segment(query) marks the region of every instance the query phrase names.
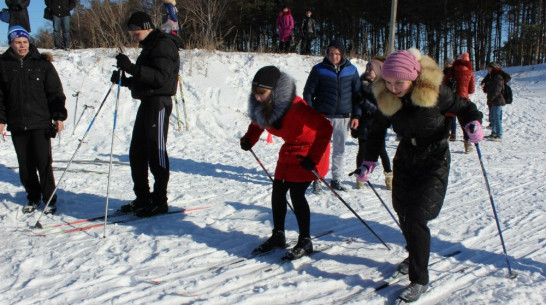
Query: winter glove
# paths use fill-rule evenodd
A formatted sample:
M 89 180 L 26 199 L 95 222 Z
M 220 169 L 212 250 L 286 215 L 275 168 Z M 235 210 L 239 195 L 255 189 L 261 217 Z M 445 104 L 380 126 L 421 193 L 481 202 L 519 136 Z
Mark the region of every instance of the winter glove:
M 250 139 L 248 138 L 243 137 L 242 139 L 241 137 L 240 144 L 241 148 L 245 151 L 249 151 L 252 147 L 252 145 Z
M 114 70 L 110 79 L 112 83 L 117 84 L 119 83 L 120 77 L 120 70 Z M 130 82 L 129 83 L 129 79 L 125 76 L 125 72 L 123 72 L 121 78 L 121 86 L 123 86 L 128 87 Z
M 131 62 L 127 55 L 120 53 L 115 57 L 117 61 L 117 67 L 118 67 L 122 70 L 132 75 L 136 74 L 138 72 L 138 68 L 133 64 Z
M 316 169 L 316 164 L 308 157 L 304 157 L 300 155 L 297 156 L 297 157 L 302 160 L 299 164 L 305 169 L 311 171 Z
M 477 121 L 473 121 L 466 124 L 466 125 L 464 129 L 468 136 L 468 141 L 472 143 L 479 143 L 484 137 L 484 133 L 481 124 Z
M 352 174 L 356 174 L 358 180 L 362 182 L 366 182 L 370 179 L 368 179 L 368 174 L 373 172 L 374 169 L 376 165 L 376 163 L 371 161 L 364 161 L 360 167 L 355 170 Z

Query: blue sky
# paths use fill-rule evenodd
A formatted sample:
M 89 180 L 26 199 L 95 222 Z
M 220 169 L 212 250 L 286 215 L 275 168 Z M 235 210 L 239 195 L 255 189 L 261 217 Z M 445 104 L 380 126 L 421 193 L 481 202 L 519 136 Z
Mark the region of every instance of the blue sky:
M 45 6 L 45 2 L 42 0 L 31 0 L 28 9 L 31 28 L 31 36 L 39 31 L 40 28 L 52 28 L 52 22 L 47 20 L 43 19 L 43 13 Z M 7 36 L 8 24 L 6 23 L 0 22 L 0 46 L 7 46 Z M 1 1 L 0 8 L 6 8 L 5 1 Z

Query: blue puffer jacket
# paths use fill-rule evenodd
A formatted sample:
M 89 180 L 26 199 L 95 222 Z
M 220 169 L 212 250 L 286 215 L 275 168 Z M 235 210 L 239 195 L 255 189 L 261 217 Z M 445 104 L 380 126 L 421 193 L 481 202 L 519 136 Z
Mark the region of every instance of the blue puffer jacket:
M 361 98 L 361 85 L 358 72 L 355 66 L 351 64 L 348 60 L 344 59 L 337 72 L 334 65 L 325 57 L 323 62 L 318 64 L 313 67 L 308 78 L 304 89 L 303 96 L 306 102 L 313 108 L 327 117 L 337 117 L 348 116 L 360 118 L 361 112 L 359 105 Z

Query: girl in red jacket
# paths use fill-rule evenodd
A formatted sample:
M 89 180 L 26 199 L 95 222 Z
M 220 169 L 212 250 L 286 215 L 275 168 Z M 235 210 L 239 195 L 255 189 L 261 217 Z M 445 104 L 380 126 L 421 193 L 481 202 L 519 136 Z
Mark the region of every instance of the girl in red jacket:
M 333 128 L 330 122 L 321 114 L 312 109 L 302 98 L 296 95 L 296 89 L 294 80 L 274 66 L 267 66 L 260 69 L 256 74 L 252 83 L 252 92 L 249 98 L 249 115 L 252 120 L 245 135 L 241 139 L 240 143 L 243 150 L 248 151 L 259 139 L 265 129 L 271 134 L 283 139 L 285 143 L 281 147 L 274 176 L 272 196 L 272 209 L 274 226 L 272 236 L 255 250 L 264 253 L 278 247 L 284 247 L 286 243 L 284 231 L 284 223 L 287 210 L 287 203 L 286 194 L 290 190 L 290 196 L 298 223 L 299 231 L 298 243 L 285 255 L 285 259 L 294 259 L 312 253 L 313 249 L 310 234 L 310 212 L 308 203 L 305 197 L 305 192 L 311 182 L 317 179 L 311 170 L 316 170 L 322 177 L 328 172 L 329 146 Z

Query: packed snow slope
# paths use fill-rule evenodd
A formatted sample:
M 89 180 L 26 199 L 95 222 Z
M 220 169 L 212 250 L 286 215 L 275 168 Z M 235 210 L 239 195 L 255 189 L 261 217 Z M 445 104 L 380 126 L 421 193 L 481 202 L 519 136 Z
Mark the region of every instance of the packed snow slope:
M 98 107 L 111 86 L 109 81 L 117 52 L 113 49 L 52 51 L 65 90 L 69 115 L 65 130 L 52 143 L 55 172 L 57 182 L 71 159 L 75 157 L 58 186 L 58 213 L 39 218 L 44 229 L 34 228 L 40 214 L 22 215 L 21 209 L 26 203 L 26 195 L 19 181 L 16 157 L 9 134 L 1 144 L 0 175 L 0 239 L 0 304 L 388 304 L 393 302 L 407 280 L 376 292 L 374 288 L 392 274 L 406 255 L 402 234 L 372 189 L 353 189 L 354 181 L 349 176 L 343 182 L 351 188 L 339 194 L 389 246 L 389 251 L 329 190 L 317 195 L 307 193 L 311 209 L 311 233 L 315 235 L 330 230 L 334 232 L 314 240 L 314 246 L 325 250 L 293 262 L 278 263 L 285 250 L 235 263 L 270 235 L 272 227 L 270 204 L 271 183 L 252 155 L 239 149 L 239 140 L 250 122 L 246 112 L 251 79 L 259 67 L 275 65 L 295 78 L 301 96 L 309 70 L 323 58 L 294 55 L 212 52 L 197 50 L 181 51 L 181 69 L 187 118 L 185 125 L 183 104 L 177 94 L 182 128 L 177 130 L 176 107 L 171 118 L 168 145 L 171 170 L 169 189 L 170 210 L 183 212 L 101 226 L 104 219 L 82 222 L 78 220 L 104 215 L 106 202 L 109 215 L 133 199 L 128 153 L 132 127 L 139 101 L 132 99 L 126 87 L 121 89 L 115 129 L 114 118 L 117 90 L 115 85 L 98 115 Z M 464 154 L 461 130 L 456 141 L 450 143 L 452 159 L 449 185 L 441 215 L 430 223 L 432 238 L 431 261 L 457 250 L 461 252 L 430 267 L 431 288 L 416 304 L 546 304 L 546 144 L 545 129 L 546 65 L 506 68 L 513 78 L 514 104 L 504 107 L 504 138 L 502 143 L 484 141 L 479 145 L 504 239 L 507 257 L 503 251 L 491 203 L 477 153 Z M 273 174 L 281 139 L 266 143 L 266 133 L 253 149 L 268 171 Z M 382 171 L 380 166 L 371 176 L 372 185 L 392 212 L 390 192 L 385 189 Z M 349 137 L 344 168 L 347 173 L 354 169 L 357 142 Z M 294 245 L 298 234 L 294 214 L 287 213 L 287 238 Z M 479 90 L 471 98 L 487 114 L 484 94 Z M 398 144 L 391 132 L 386 140 L 391 159 Z M 516 279 L 507 279 L 508 263 L 518 275 Z M 133 219 L 128 215 L 108 218 L 108 222 Z M 127 54 L 135 61 L 140 50 L 132 48 Z M 361 73 L 366 62 L 353 60 Z M 485 73 L 476 72 L 477 89 Z M 115 164 L 108 165 L 112 148 Z

